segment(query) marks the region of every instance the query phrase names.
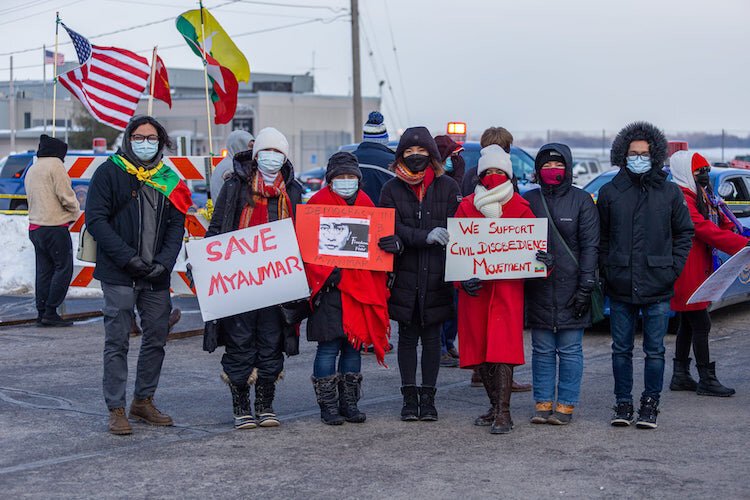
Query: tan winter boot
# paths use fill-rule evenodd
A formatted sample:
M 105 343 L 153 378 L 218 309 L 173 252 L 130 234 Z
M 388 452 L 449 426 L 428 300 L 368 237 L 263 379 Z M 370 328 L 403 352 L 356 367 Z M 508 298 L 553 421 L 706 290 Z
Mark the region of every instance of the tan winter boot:
M 152 425 L 161 426 L 173 426 L 173 421 L 171 417 L 159 411 L 153 404 L 153 397 L 149 397 L 145 399 L 134 399 L 131 405 L 130 410 L 129 417 Z
M 126 417 L 124 408 L 115 408 L 109 410 L 109 433 L 116 435 L 128 435 L 132 434 L 132 428 L 129 423 L 128 418 Z

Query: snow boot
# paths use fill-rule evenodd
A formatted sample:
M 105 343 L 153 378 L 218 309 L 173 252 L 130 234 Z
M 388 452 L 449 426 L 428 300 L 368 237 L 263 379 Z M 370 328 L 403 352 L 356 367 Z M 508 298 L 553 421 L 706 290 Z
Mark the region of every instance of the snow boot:
M 675 358 L 673 360 L 673 375 L 669 386 L 671 391 L 696 391 L 698 384 L 692 377 L 690 373 L 690 368 L 691 358 L 687 358 L 687 360 L 682 360 Z
M 253 429 L 257 427 L 257 422 L 255 418 L 252 414 L 249 395 L 249 387 L 246 385 L 242 386 L 238 386 L 228 381 L 228 384 L 232 397 L 234 424 L 234 429 Z
M 328 425 L 340 425 L 344 423 L 345 419 L 339 412 L 339 380 L 338 373 L 327 377 L 323 377 L 319 378 L 311 377 L 315 392 L 317 401 L 321 410 L 320 417 L 322 422 Z
M 254 406 L 257 420 L 260 427 L 276 427 L 280 425 L 280 421 L 275 413 L 272 405 L 275 395 L 275 379 L 259 379 L 256 383 L 255 388 L 256 394 L 256 398 Z
M 345 418 L 347 422 L 354 423 L 364 423 L 367 415 L 359 410 L 357 404 L 361 397 L 361 391 L 362 377 L 361 373 L 347 373 L 340 376 L 338 384 L 339 408 L 339 413 Z
M 715 369 L 715 362 L 712 362 L 707 365 L 698 365 L 699 379 L 697 386 L 696 392 L 698 395 L 722 397 L 728 397 L 735 394 L 735 389 L 723 386 L 717 379 Z
M 419 388 L 419 420 L 424 421 L 438 421 L 438 416 L 435 404 L 436 387 L 431 387 L 423 386 Z
M 401 392 L 403 396 L 403 404 L 401 412 L 401 421 L 415 421 L 419 420 L 419 405 L 418 388 L 413 385 L 401 387 Z
M 512 431 L 513 424 L 510 413 L 510 400 L 512 391 L 513 373 L 513 367 L 508 364 L 494 364 L 490 369 L 490 376 L 495 379 L 493 387 L 495 399 L 497 402 L 495 418 L 491 426 L 490 434 L 506 434 Z

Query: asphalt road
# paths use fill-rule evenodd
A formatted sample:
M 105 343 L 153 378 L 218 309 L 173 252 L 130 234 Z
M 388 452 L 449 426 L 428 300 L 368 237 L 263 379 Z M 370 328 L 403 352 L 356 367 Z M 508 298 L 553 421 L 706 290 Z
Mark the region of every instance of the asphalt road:
M 469 373 L 458 369 L 441 369 L 437 397 L 439 422 L 401 423 L 398 418 L 400 403 L 398 370 L 395 355 L 387 356 L 388 369 L 379 367 L 371 355 L 364 358 L 364 397 L 361 403 L 368 416 L 366 424 L 331 427 L 321 424 L 310 380 L 315 345 L 302 341 L 302 355 L 286 360 L 286 378 L 279 384 L 276 408 L 282 419 L 281 428 L 234 431 L 231 425 L 231 398 L 219 377 L 220 352 L 203 353 L 200 337 L 170 341 L 156 401 L 159 407 L 173 416 L 176 427 L 156 428 L 134 423 L 134 435 L 120 438 L 106 433 L 107 412 L 101 395 L 102 320 L 83 321 L 71 329 L 41 329 L 31 326 L 0 329 L 0 497 L 27 497 L 236 498 L 537 498 L 541 497 L 616 498 L 747 498 L 750 485 L 747 425 L 750 385 L 747 379 L 750 356 L 750 311 L 743 305 L 715 312 L 711 346 L 721 380 L 739 391 L 735 398 L 721 399 L 665 391 L 657 431 L 611 428 L 608 423 L 613 400 L 609 340 L 605 332 L 585 335 L 585 371 L 581 403 L 568 427 L 536 426 L 527 423 L 534 406 L 530 393 L 514 394 L 511 409 L 517 427 L 510 435 L 494 436 L 471 422 L 488 407 L 484 390 L 468 387 Z M 527 338 L 527 364 L 517 370 L 517 380 L 530 381 L 530 351 Z M 636 351 L 636 391 L 642 388 L 642 354 Z M 200 323 L 198 316 L 189 314 L 177 330 L 193 328 Z M 131 339 L 131 368 L 135 366 L 139 338 Z M 667 356 L 671 360 L 674 338 L 669 336 Z

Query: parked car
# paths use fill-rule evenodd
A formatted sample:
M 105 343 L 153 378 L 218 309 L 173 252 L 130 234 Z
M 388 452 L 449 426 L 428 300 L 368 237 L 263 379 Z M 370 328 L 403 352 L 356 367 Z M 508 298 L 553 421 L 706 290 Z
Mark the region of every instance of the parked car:
M 581 187 L 586 185 L 601 173 L 605 171 L 598 159 L 594 157 L 575 157 L 573 161 L 574 164 L 572 169 L 574 185 Z
M 712 167 L 710 174 L 711 183 L 716 193 L 722 197 L 732 212 L 746 228 L 750 228 L 750 170 L 732 168 Z M 716 309 L 737 303 L 750 300 L 750 274 L 747 279 L 734 284 L 728 291 L 723 300 L 712 304 L 712 309 Z M 620 169 L 614 169 L 601 174 L 584 187 L 584 190 L 591 194 L 592 198 L 596 201 L 601 187 L 611 181 Z M 730 257 L 719 251 L 718 255 L 719 265 L 723 264 Z M 608 308 L 604 311 L 608 314 Z M 671 180 L 671 175 L 667 178 Z

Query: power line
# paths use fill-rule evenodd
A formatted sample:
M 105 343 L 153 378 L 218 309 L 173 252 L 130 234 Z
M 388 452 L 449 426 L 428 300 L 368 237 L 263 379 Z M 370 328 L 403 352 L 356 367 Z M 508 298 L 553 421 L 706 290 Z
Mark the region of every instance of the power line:
M 407 120 L 411 123 L 410 117 L 410 113 L 408 105 L 408 99 L 403 81 L 403 72 L 401 68 L 397 51 L 395 39 L 390 18 L 387 0 L 382 0 L 385 8 L 387 23 L 389 28 L 393 51 L 396 62 L 399 79 L 402 93 L 404 97 L 405 111 L 407 116 Z
M 22 2 L 21 4 L 1 10 L 0 11 L 0 15 L 10 14 L 14 12 L 28 9 L 46 3 L 50 2 L 52 0 L 32 0 L 34 1 L 24 3 Z
M 21 17 L 6 21 L 0 22 L 0 26 L 13 23 L 22 20 L 39 15 L 44 13 L 53 11 L 82 2 L 83 0 L 75 0 L 68 3 L 57 7 L 40 11 Z
M 326 9 L 332 12 L 337 13 L 347 11 L 349 10 L 345 7 L 333 7 L 326 5 L 295 4 L 283 3 L 272 2 L 266 1 L 244 0 L 238 0 L 243 3 L 281 7 L 303 8 L 314 9 Z

